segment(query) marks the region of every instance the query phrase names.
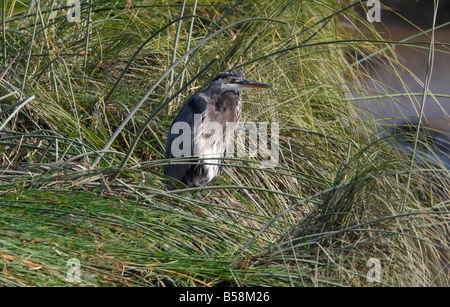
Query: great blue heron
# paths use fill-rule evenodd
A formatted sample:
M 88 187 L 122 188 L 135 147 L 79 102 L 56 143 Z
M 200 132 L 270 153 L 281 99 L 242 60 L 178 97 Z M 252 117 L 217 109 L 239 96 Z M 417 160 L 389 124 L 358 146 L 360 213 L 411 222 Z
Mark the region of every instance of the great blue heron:
M 240 116 L 242 107 L 240 91 L 255 88 L 270 88 L 271 85 L 256 82 L 243 79 L 240 73 L 223 72 L 214 78 L 208 88 L 197 92 L 188 99 L 174 120 L 167 136 L 165 158 L 169 159 L 177 157 L 193 157 L 193 159 L 175 160 L 169 162 L 164 168 L 165 174 L 192 187 L 204 186 L 213 180 L 219 173 L 221 169 L 220 165 L 223 159 L 230 140 L 229 133 L 233 132 Z M 189 130 L 189 132 L 183 131 L 185 138 L 181 137 L 180 130 Z M 203 130 L 206 126 L 215 127 L 208 129 Z M 169 188 L 173 188 L 173 184 L 168 184 Z

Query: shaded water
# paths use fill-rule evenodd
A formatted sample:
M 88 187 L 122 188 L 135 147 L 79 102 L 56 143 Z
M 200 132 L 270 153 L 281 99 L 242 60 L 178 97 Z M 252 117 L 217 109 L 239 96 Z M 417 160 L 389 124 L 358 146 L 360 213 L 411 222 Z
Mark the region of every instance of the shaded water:
M 408 42 L 421 42 L 416 46 L 396 46 L 394 51 L 400 63 L 395 72 L 380 60 L 371 61 L 367 68 L 371 79 L 364 80 L 370 95 L 376 95 L 377 98 L 354 101 L 363 117 L 368 120 L 373 120 L 377 123 L 376 127 L 384 137 L 387 132 L 397 135 L 402 135 L 406 134 L 415 135 L 421 107 L 427 70 L 428 51 L 432 32 L 414 37 Z M 436 166 L 443 166 L 450 170 L 450 126 L 449 122 L 450 104 L 450 46 L 444 44 L 450 44 L 450 24 L 435 31 L 435 57 L 429 89 L 435 96 L 428 94 L 425 100 L 422 127 L 420 134 L 422 142 L 427 144 L 417 156 Z M 386 39 L 394 41 L 400 41 L 421 33 L 419 29 L 396 15 L 387 11 L 381 11 L 381 23 L 376 23 L 374 28 Z M 430 14 L 421 15 L 418 10 L 412 10 L 410 5 L 412 22 L 418 25 L 424 30 L 431 28 L 432 20 Z M 401 150 L 407 152 L 412 152 L 413 144 L 410 138 L 402 138 L 398 143 Z M 441 12 L 440 24 L 447 22 L 449 18 L 449 11 Z M 394 99 L 380 96 L 387 94 L 396 94 Z

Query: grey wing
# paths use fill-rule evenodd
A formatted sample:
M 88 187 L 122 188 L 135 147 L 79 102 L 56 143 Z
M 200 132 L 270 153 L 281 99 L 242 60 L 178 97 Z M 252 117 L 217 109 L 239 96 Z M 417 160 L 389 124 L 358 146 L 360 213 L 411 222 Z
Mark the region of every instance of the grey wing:
M 170 159 L 175 158 L 172 151 L 172 145 L 174 140 L 180 136 L 180 134 L 172 133 L 172 129 L 176 123 L 184 122 L 190 127 L 190 141 L 189 143 L 191 156 L 194 154 L 194 145 L 193 141 L 194 129 L 194 114 L 204 114 L 204 110 L 206 109 L 207 101 L 202 97 L 198 95 L 194 95 L 188 99 L 174 120 L 168 132 L 167 137 L 166 144 L 165 159 Z M 193 165 L 188 163 L 183 164 L 182 161 L 174 161 L 164 166 L 164 173 L 169 176 L 181 182 L 190 168 Z M 183 144 L 183 146 L 187 144 Z

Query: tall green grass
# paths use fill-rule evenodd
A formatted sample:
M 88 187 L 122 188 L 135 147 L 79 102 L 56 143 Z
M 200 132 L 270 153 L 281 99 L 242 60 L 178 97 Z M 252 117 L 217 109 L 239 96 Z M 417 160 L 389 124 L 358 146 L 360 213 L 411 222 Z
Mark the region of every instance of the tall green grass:
M 37 7 L 28 8 L 15 1 L 5 1 L 2 38 L 3 52 L 0 94 L 2 129 L 0 141 L 2 167 L 0 179 L 0 234 L 0 285 L 37 286 L 68 285 L 235 286 L 412 285 L 448 285 L 448 183 L 444 167 L 415 164 L 383 140 L 377 140 L 366 123 L 359 121 L 349 95 L 366 75 L 346 57 L 348 50 L 370 56 L 381 54 L 395 64 L 388 50 L 390 42 L 356 33 L 341 25 L 359 19 L 351 3 L 340 6 L 319 1 L 268 1 L 184 1 L 174 4 L 163 1 L 134 1 L 130 8 L 125 1 L 82 1 L 80 23 L 67 23 L 67 7 L 55 8 L 56 1 L 41 1 Z M 280 162 L 275 168 L 261 168 L 259 158 L 232 158 L 225 161 L 223 174 L 207 187 L 166 191 L 162 173 L 165 133 L 184 100 L 209 82 L 218 72 L 234 68 L 243 71 L 246 77 L 274 85 L 272 91 L 244 93 L 243 121 L 280 123 Z M 380 283 L 370 283 L 367 278 L 369 258 L 380 259 L 382 271 Z M 80 261 L 81 282 L 67 282 L 70 258 Z

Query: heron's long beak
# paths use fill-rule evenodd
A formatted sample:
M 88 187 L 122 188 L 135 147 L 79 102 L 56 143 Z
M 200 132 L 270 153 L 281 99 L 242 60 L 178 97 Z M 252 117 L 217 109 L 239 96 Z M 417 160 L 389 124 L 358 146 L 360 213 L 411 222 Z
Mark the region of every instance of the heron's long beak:
M 261 88 L 270 88 L 273 86 L 266 84 L 257 82 L 244 79 L 239 79 L 241 80 L 238 80 L 234 83 L 238 84 L 240 89 L 244 89 Z

